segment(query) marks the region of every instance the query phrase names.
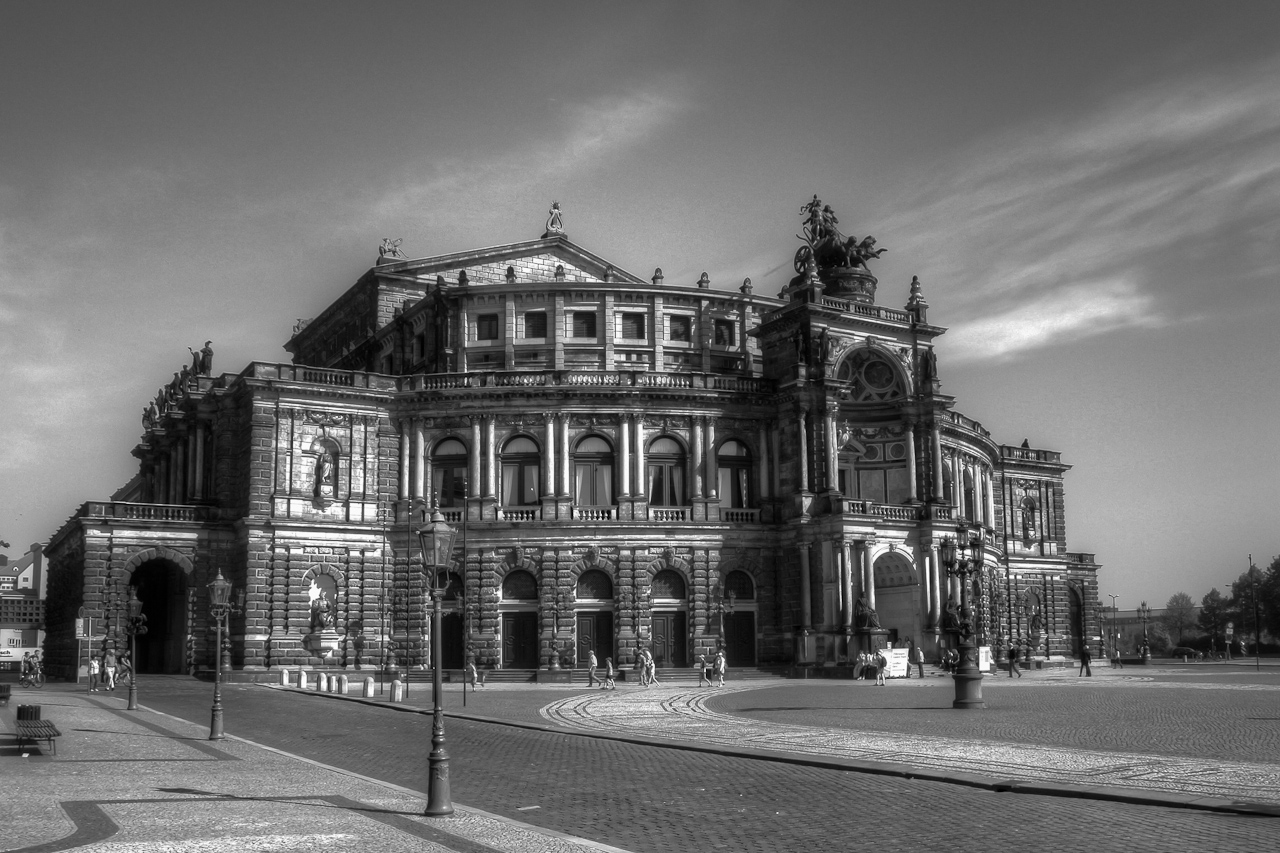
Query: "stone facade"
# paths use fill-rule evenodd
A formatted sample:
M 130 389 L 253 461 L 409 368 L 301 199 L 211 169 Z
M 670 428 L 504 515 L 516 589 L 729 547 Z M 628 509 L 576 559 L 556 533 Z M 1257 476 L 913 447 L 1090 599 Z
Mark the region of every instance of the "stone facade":
M 939 545 L 962 524 L 984 535 L 985 566 L 976 603 L 983 641 L 1001 648 L 1014 638 L 1036 655 L 1067 655 L 1098 634 L 1096 564 L 1091 556 L 1066 551 L 1062 461 L 1056 452 L 1000 444 L 942 393 L 932 341 L 945 330 L 929 323 L 920 284 L 913 282 L 905 310 L 876 305 L 876 280 L 864 267 L 828 275 L 803 268 L 777 298 L 754 295 L 749 280 L 735 291 L 711 290 L 709 277 L 682 284 L 640 279 L 556 234 L 538 240 L 419 260 L 384 257 L 318 318 L 295 327 L 291 364 L 253 363 L 237 374 L 179 375 L 163 390 L 137 449 L 139 476 L 109 501 L 86 503 L 50 541 L 49 664 L 74 668 L 73 620 L 81 611 L 103 629 L 98 639 L 123 644 L 121 609 L 127 586 L 136 584 L 152 629 L 138 644 L 142 670 L 181 672 L 207 668 L 214 660 L 208 584 L 219 572 L 245 593 L 243 610 L 230 618 L 231 666 L 248 672 L 294 666 L 366 668 L 420 667 L 427 659 L 429 603 L 415 530 L 429 519 L 432 502 L 459 532 L 444 605 L 442 654 L 451 669 L 473 654 L 481 666 L 519 669 L 582 664 L 589 650 L 627 666 L 644 645 L 666 666 L 685 666 L 723 646 L 734 666 L 843 663 L 875 642 L 912 640 L 934 655 L 951 641 L 942 629 L 944 602 L 958 592 L 939 561 Z M 879 631 L 857 621 L 869 612 Z

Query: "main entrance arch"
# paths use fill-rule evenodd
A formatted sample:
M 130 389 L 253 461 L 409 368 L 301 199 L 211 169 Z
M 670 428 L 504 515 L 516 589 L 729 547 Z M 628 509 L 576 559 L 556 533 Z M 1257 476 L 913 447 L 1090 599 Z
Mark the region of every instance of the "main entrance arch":
M 147 632 L 136 637 L 137 655 L 135 665 L 140 673 L 179 674 L 186 671 L 186 655 L 189 624 L 187 603 L 189 584 L 186 572 L 174 561 L 164 558 L 152 558 L 143 562 L 133 570 L 129 584 L 136 587 L 138 597 L 142 602 L 142 613 L 146 618 Z

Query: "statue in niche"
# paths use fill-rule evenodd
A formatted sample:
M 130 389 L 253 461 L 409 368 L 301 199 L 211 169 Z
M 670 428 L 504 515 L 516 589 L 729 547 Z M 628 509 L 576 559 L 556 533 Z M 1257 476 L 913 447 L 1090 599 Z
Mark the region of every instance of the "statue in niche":
M 1024 502 L 1021 508 L 1021 523 L 1022 537 L 1024 545 L 1029 547 L 1033 544 L 1035 537 L 1035 508 L 1034 503 L 1029 500 Z
M 863 629 L 880 629 L 881 627 L 876 610 L 869 606 L 865 597 L 859 597 L 855 604 L 855 620 L 858 628 Z
M 333 629 L 334 621 L 333 604 L 323 591 L 318 590 L 317 597 L 311 601 L 311 631 L 317 633 Z

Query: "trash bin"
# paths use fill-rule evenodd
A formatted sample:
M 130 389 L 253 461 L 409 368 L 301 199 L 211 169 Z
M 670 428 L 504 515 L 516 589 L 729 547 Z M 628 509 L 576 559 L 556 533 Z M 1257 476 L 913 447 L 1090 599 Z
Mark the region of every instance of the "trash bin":
M 19 721 L 36 721 L 41 720 L 41 706 L 37 705 L 19 705 L 17 708 L 17 714 L 16 719 Z

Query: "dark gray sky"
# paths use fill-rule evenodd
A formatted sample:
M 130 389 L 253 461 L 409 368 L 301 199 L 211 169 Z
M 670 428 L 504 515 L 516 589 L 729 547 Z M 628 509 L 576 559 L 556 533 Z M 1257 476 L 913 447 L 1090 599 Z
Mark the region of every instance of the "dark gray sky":
M 1068 462 L 1069 545 L 1103 561 L 1102 589 L 1129 607 L 1183 590 L 1197 597 L 1280 552 L 1275 502 L 1280 258 L 1280 4 L 1264 3 L 561 4 L 7 3 L 0 10 L 0 376 L 6 410 L 0 442 L 0 537 L 21 547 L 48 538 L 81 501 L 106 497 L 132 476 L 142 407 L 202 341 L 213 338 L 218 371 L 240 371 L 250 360 L 281 361 L 294 320 L 315 315 L 372 263 L 381 237 L 401 237 L 411 258 L 539 237 L 550 201 L 560 200 L 570 238 L 644 278 L 660 265 L 669 282 L 693 283 L 703 270 L 726 289 L 750 275 L 759 292 L 774 294 L 787 277 L 802 204 L 816 193 L 837 211 L 846 234 L 874 234 L 889 251 L 877 267 L 881 304 L 904 305 L 911 275 L 920 275 L 934 321 L 951 329 L 940 345 L 943 389 L 1001 440 L 1061 450 Z

